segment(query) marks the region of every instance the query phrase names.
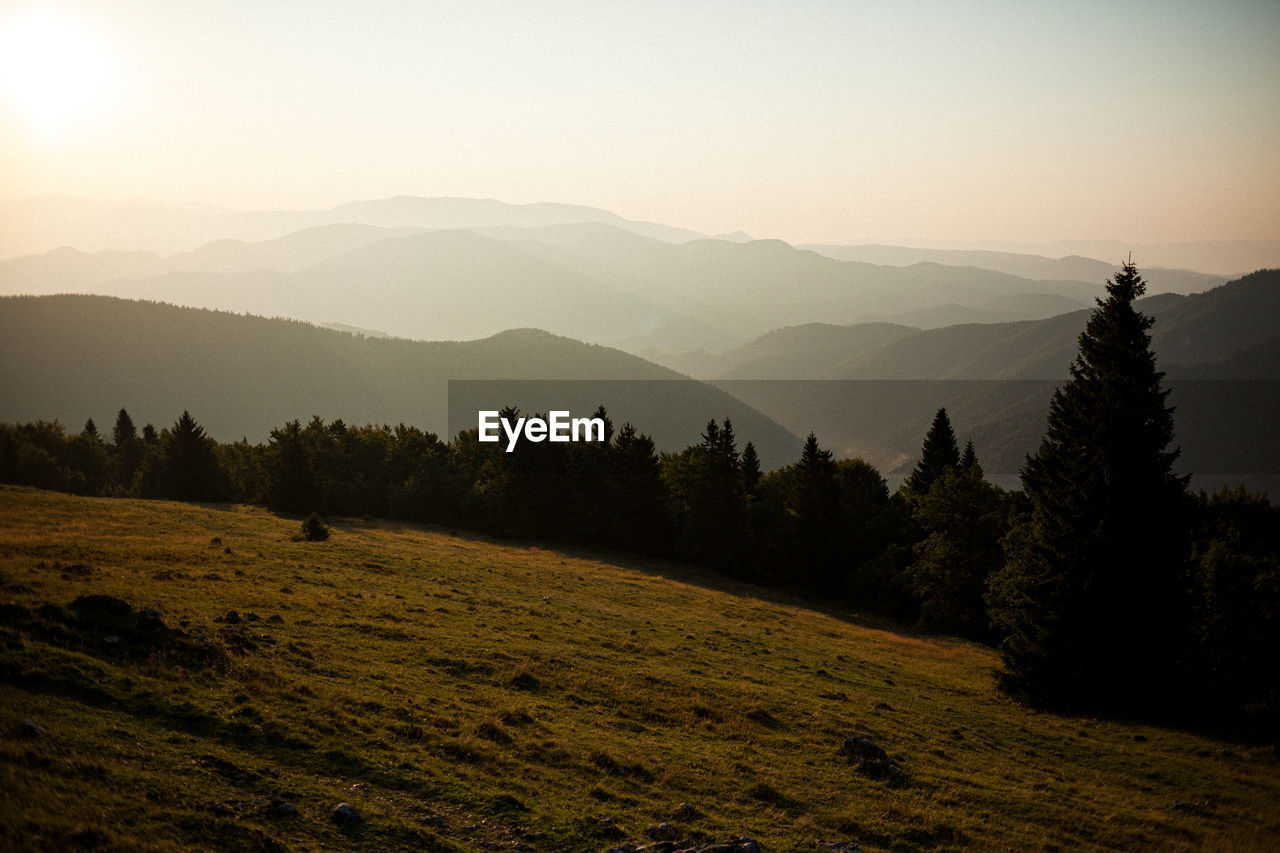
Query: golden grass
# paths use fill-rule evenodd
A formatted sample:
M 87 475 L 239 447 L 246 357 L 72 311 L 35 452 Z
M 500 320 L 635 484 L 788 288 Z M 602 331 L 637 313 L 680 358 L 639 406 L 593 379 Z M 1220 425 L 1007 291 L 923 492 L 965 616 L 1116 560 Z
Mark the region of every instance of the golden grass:
M 290 848 L 603 850 L 661 821 L 673 821 L 687 838 L 755 837 L 770 851 L 803 849 L 815 839 L 858 841 L 864 849 L 1275 849 L 1280 842 L 1280 776 L 1273 752 L 1159 727 L 1037 713 L 995 691 L 996 654 L 973 643 L 897 635 L 813 602 L 728 581 L 678 564 L 549 549 L 391 522 L 337 520 L 327 543 L 300 542 L 298 521 L 249 507 L 81 498 L 5 486 L 0 491 L 0 593 L 8 619 L 97 592 L 160 611 L 167 625 L 230 655 L 222 665 L 202 665 L 161 648 L 128 658 L 92 630 L 59 639 L 29 626 L 5 637 L 0 666 L 0 844 L 11 848 L 268 849 Z M 867 736 L 888 751 L 900 773 L 881 781 L 860 773 L 838 754 L 845 735 Z M 231 609 L 283 616 L 284 624 L 252 623 L 241 633 L 211 620 Z M 339 801 L 351 802 L 366 820 L 343 832 L 327 816 Z M 298 808 L 292 818 L 272 815 L 269 798 L 280 795 Z M 65 578 L 56 564 L 91 563 L 90 576 Z M 24 717 L 44 725 L 46 737 L 18 737 Z M 670 817 L 681 801 L 698 808 L 693 820 Z

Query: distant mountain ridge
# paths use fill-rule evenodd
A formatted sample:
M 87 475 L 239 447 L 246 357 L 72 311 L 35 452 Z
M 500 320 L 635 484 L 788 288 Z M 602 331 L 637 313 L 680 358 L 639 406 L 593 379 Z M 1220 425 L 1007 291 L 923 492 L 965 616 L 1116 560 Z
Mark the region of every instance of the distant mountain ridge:
M 653 350 L 644 352 L 650 359 L 702 379 L 1064 379 L 1090 311 L 1078 310 L 1041 320 L 986 324 L 960 324 L 928 329 L 885 323 L 847 325 L 811 324 L 776 329 L 744 345 L 720 354 Z M 1226 367 L 1239 354 L 1272 340 L 1280 327 L 1280 270 L 1262 270 L 1208 291 L 1192 295 L 1160 294 L 1139 300 L 1139 307 L 1154 317 L 1153 344 L 1163 367 L 1175 372 L 1195 366 L 1197 375 L 1204 375 L 1215 364 L 1224 365 L 1218 378 L 1234 379 Z
M 678 242 L 705 236 L 697 232 L 661 224 L 629 220 L 605 210 L 585 206 L 551 203 L 511 204 L 490 199 L 401 197 L 349 202 L 322 210 L 258 210 L 236 211 L 199 206 L 165 204 L 143 200 L 101 201 L 54 196 L 0 200 L 0 259 L 37 254 L 68 246 L 85 252 L 108 251 L 147 251 L 166 255 L 188 251 L 217 240 L 265 241 L 319 226 L 348 224 L 429 229 L 450 229 L 500 226 L 533 227 L 569 223 L 599 222 L 657 239 Z
M 928 330 L 882 324 L 839 326 L 815 324 L 778 329 L 726 354 L 656 352 L 652 358 L 716 384 L 794 431 L 815 430 L 839 455 L 862 455 L 883 470 L 901 476 L 913 464 L 920 440 L 938 406 L 946 406 L 960 435 L 974 438 L 987 472 L 1011 487 L 1026 455 L 1038 445 L 1053 389 L 1065 379 L 1090 312 L 1080 311 L 1038 321 L 998 324 L 964 324 Z M 1138 301 L 1139 308 L 1154 317 L 1153 346 L 1171 392 L 1182 471 L 1197 473 L 1196 488 L 1245 483 L 1258 491 L 1280 489 L 1280 384 L 1280 271 L 1265 269 L 1199 295 L 1161 294 Z
M 1103 281 L 1115 271 L 1116 265 L 1098 259 L 1073 255 L 1057 258 L 1008 252 L 954 249 L 932 249 L 873 244 L 865 245 L 836 245 L 814 244 L 798 246 L 836 259 L 897 266 L 909 266 L 923 262 L 988 269 L 1035 280 Z M 1150 293 L 1174 292 L 1184 294 L 1206 290 L 1224 283 L 1227 278 L 1183 269 L 1170 269 L 1157 266 L 1143 266 L 1143 275 Z
M 225 442 L 243 437 L 264 441 L 271 429 L 314 415 L 350 423 L 405 423 L 446 435 L 449 380 L 625 380 L 617 388 L 606 383 L 588 386 L 588 392 L 617 391 L 619 407 L 610 408 L 619 426 L 627 417 L 667 450 L 697 442 L 699 430 L 709 418 L 732 418 L 741 441 L 754 440 L 762 459 L 775 467 L 798 458 L 801 441 L 761 414 L 721 391 L 621 351 L 580 342 L 533 329 L 511 329 L 483 340 L 428 342 L 371 338 L 297 322 L 97 296 L 0 297 L 0 422 L 59 419 L 75 430 L 90 416 L 103 423 L 123 405 L 137 423 L 154 422 L 158 427 L 169 424 L 186 408 L 206 427 L 208 433 Z M 670 385 L 672 405 L 637 408 L 627 383 Z M 584 406 L 611 402 L 594 396 Z M 475 413 L 462 420 L 474 427 Z M 524 404 L 541 407 L 540 399 Z
M 1144 243 L 1116 240 L 1062 239 L 1048 242 L 1020 243 L 1001 241 L 945 241 L 923 240 L 906 241 L 909 245 L 863 244 L 806 244 L 805 248 L 828 252 L 835 256 L 901 265 L 927 260 L 951 264 L 980 266 L 1031 275 L 1030 268 L 1048 261 L 1058 267 L 1076 265 L 1083 270 L 1082 260 L 1117 265 L 1131 256 L 1140 269 L 1190 271 L 1223 279 L 1236 277 L 1250 270 L 1280 266 L 1280 239 L 1230 240 L 1207 240 L 1183 242 Z M 1008 263 L 1033 265 L 1005 269 Z
M 378 329 L 395 336 L 425 340 L 478 338 L 515 326 L 533 326 L 567 336 L 637 352 L 661 348 L 726 350 L 779 326 L 819 321 L 846 324 L 872 318 L 922 326 L 946 325 L 958 319 L 989 322 L 1039 318 L 1088 305 L 1101 290 L 1101 282 L 1028 279 L 993 271 L 926 263 L 897 267 L 836 260 L 774 240 L 742 242 L 702 239 L 671 244 L 606 223 L 590 222 L 530 227 L 502 225 L 464 229 L 436 229 L 350 224 L 316 226 L 265 241 L 220 240 L 169 256 L 137 252 L 84 253 L 70 248 L 0 262 L 0 294 L 92 293 Z

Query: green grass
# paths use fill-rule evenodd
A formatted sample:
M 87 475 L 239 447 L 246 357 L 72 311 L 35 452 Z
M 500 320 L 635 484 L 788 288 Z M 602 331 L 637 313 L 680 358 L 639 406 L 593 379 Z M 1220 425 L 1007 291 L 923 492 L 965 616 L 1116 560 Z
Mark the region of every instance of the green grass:
M 21 488 L 0 488 L 0 845 L 15 849 L 209 849 L 602 850 L 668 820 L 688 839 L 754 836 L 769 851 L 804 849 L 815 839 L 858 841 L 864 850 L 1175 848 L 1274 849 L 1280 842 L 1280 774 L 1274 752 L 1159 727 L 1037 713 L 1006 699 L 992 686 L 999 659 L 990 649 L 959 641 L 903 636 L 797 598 L 733 583 L 682 565 L 514 544 L 404 524 L 336 519 L 329 542 L 301 542 L 299 521 L 248 507 L 80 498 Z M 96 592 L 160 611 L 169 630 L 131 632 L 75 614 L 70 602 Z M 890 753 L 896 772 L 875 779 L 839 754 L 848 735 L 866 736 Z M 365 822 L 344 832 L 328 819 L 335 803 L 353 803 Z M 243 630 L 211 621 L 231 609 L 264 617 Z M 273 795 L 297 806 L 294 817 L 270 813 Z M 46 736 L 22 737 L 23 719 L 38 721 Z M 671 817 L 682 801 L 697 807 L 693 818 Z M 74 562 L 95 567 L 86 577 L 65 569 Z

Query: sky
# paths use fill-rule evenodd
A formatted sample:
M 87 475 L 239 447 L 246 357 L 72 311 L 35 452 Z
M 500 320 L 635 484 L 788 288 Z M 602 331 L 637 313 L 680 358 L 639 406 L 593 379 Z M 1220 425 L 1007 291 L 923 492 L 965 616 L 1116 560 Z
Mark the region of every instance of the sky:
M 514 203 L 552 201 L 598 206 L 622 215 L 716 234 L 737 231 L 794 242 L 862 242 L 916 239 L 1030 242 L 1063 239 L 1120 239 L 1142 242 L 1280 239 L 1280 4 L 1272 0 L 1225 2 L 702 2 L 403 2 L 98 0 L 94 2 L 0 2 L 0 198 L 58 194 L 248 208 L 301 209 L 396 195 L 487 197 Z

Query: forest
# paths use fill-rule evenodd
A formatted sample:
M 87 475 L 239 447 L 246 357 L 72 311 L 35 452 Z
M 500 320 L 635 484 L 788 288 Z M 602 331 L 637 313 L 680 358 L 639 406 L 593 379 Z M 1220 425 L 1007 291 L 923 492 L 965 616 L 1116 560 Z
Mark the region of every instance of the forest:
M 1227 730 L 1250 738 L 1274 735 L 1280 718 L 1280 669 L 1269 651 L 1280 645 L 1280 512 L 1266 497 L 1239 489 L 1196 494 L 1173 472 L 1173 417 L 1150 346 L 1151 319 L 1132 307 L 1144 284 L 1131 264 L 1113 279 L 1083 333 L 1071 376 L 1055 393 L 1044 441 L 1023 468 L 1021 491 L 1005 491 L 988 482 L 972 440 L 960 445 L 945 409 L 938 409 L 911 476 L 893 493 L 879 470 L 859 458 L 836 460 L 811 432 L 797 461 L 765 472 L 752 443 L 739 447 L 731 420 L 709 419 L 698 444 L 665 454 L 634 424 L 614 425 L 603 405 L 593 414 L 606 423 L 604 443 L 519 443 L 511 454 L 465 430 L 449 440 L 406 424 L 350 426 L 340 420 L 290 421 L 273 430 L 267 443 L 219 443 L 185 410 L 170 427 L 137 426 L 123 407 L 107 434 L 91 419 L 76 433 L 53 421 L 0 425 L 0 481 L 80 494 L 213 502 L 251 502 L 307 519 L 308 536 L 325 536 L 324 516 L 391 518 L 561 544 L 596 547 L 690 561 L 754 583 L 796 588 L 917 631 L 960 636 L 999 647 L 1006 665 L 1001 684 L 1012 693 L 1049 708 L 1113 713 Z

